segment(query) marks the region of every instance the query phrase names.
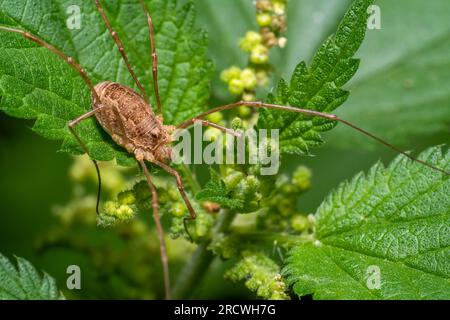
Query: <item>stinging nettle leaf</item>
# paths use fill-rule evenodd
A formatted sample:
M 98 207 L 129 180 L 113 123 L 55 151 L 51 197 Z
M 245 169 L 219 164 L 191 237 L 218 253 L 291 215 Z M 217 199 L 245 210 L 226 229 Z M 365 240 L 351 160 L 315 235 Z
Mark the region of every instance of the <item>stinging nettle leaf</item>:
M 353 58 L 364 38 L 367 26 L 367 20 L 368 16 L 367 9 L 374 0 L 355 0 L 341 22 L 335 35 L 331 36 L 324 42 L 315 55 L 309 68 L 303 61 L 296 67 L 289 84 L 281 80 L 275 93 L 269 95 L 268 102 L 282 104 L 329 113 L 344 103 L 348 97 L 348 92 L 341 88 L 353 77 L 359 67 L 359 60 Z M 337 124 L 330 120 L 274 110 L 261 110 L 258 122 L 258 128 L 276 128 L 280 130 L 280 152 L 295 154 L 308 154 L 311 147 L 315 147 L 323 143 L 320 133 L 331 129 Z
M 450 299 L 450 197 L 450 179 L 422 165 L 412 162 L 403 156 L 399 156 L 386 168 L 379 163 L 372 167 L 367 175 L 359 174 L 350 181 L 342 184 L 330 194 L 318 209 L 316 215 L 317 220 L 315 235 L 316 241 L 298 246 L 291 251 L 285 271 L 289 282 L 299 296 L 313 294 L 316 299 Z M 418 158 L 448 170 L 450 166 L 450 150 L 443 154 L 441 147 L 433 147 L 421 154 Z
M 31 265 L 31 263 L 17 256 L 17 268 L 4 256 L 0 253 L 0 300 L 59 300 L 65 298 L 57 288 L 55 280 L 47 274 L 45 273 L 41 276 L 37 270 Z
M 33 130 L 48 139 L 63 140 L 61 150 L 74 154 L 81 154 L 82 150 L 68 130 L 67 123 L 91 109 L 91 102 L 89 90 L 76 71 L 54 54 L 20 36 L 1 31 L 0 36 L 0 110 L 11 116 L 28 119 L 37 119 Z M 203 111 L 209 97 L 212 63 L 206 56 L 207 37 L 204 31 L 195 29 L 195 12 L 192 2 L 179 7 L 176 0 L 146 0 L 155 25 L 156 41 L 159 63 L 159 85 L 166 124 L 177 124 Z M 66 27 L 67 8 L 75 3 L 68 0 L 28 0 L 20 2 L 0 1 L 0 25 L 15 27 L 39 36 L 79 62 L 87 71 L 94 84 L 104 81 L 115 81 L 136 89 L 116 46 L 91 0 L 77 1 L 81 11 L 81 30 L 72 30 Z M 109 19 L 121 38 L 133 68 L 154 105 L 149 37 L 146 18 L 139 1 L 119 1 L 114 2 L 102 1 Z M 128 153 L 114 143 L 94 119 L 89 119 L 77 126 L 77 131 L 90 150 L 92 158 L 99 160 L 111 160 L 115 158 L 121 165 L 131 165 L 135 162 Z
M 362 61 L 361 67 L 349 87 L 351 94 L 344 108 L 338 110 L 338 115 L 346 119 L 351 119 L 361 127 L 375 134 L 380 134 L 388 141 L 394 144 L 411 148 L 411 143 L 426 142 L 426 138 L 432 136 L 445 143 L 449 141 L 450 103 L 450 78 L 449 74 L 450 34 L 450 26 L 448 22 L 448 12 L 450 12 L 450 2 L 446 0 L 437 0 L 430 2 L 418 0 L 379 0 L 375 3 L 381 10 L 381 28 L 369 31 L 358 54 Z M 365 137 L 356 134 L 340 125 L 327 140 L 329 145 L 350 148 L 359 147 L 370 148 L 377 145 L 367 143 Z

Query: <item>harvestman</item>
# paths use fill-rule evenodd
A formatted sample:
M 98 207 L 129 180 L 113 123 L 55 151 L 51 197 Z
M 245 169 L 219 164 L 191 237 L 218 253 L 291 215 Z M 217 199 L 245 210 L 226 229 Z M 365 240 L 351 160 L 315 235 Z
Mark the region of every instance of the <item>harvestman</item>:
M 158 86 L 158 71 L 154 32 L 152 19 L 143 0 L 139 0 L 146 15 L 150 39 L 150 48 L 152 60 L 153 87 L 157 105 L 158 115 L 153 112 L 149 99 L 135 74 L 126 54 L 121 40 L 112 27 L 99 0 L 93 0 L 106 26 L 115 42 L 124 61 L 133 79 L 139 90 L 140 95 L 132 89 L 118 83 L 110 82 L 103 82 L 94 86 L 85 70 L 73 59 L 55 47 L 34 35 L 19 29 L 0 26 L 0 30 L 19 34 L 51 51 L 63 59 L 78 72 L 91 91 L 92 105 L 92 110 L 69 122 L 68 128 L 85 152 L 89 155 L 89 150 L 75 130 L 76 124 L 95 115 L 98 121 L 104 129 L 113 139 L 118 144 L 134 155 L 141 167 L 146 178 L 152 197 L 153 215 L 160 243 L 160 254 L 163 268 L 166 299 L 170 298 L 170 281 L 167 254 L 163 231 L 158 212 L 158 201 L 157 194 L 146 165 L 145 161 L 152 163 L 175 177 L 178 188 L 190 214 L 183 222 L 196 219 L 196 214 L 185 192 L 181 176 L 177 171 L 166 164 L 170 160 L 172 135 L 175 130 L 187 128 L 199 120 L 203 126 L 212 126 L 228 133 L 235 134 L 232 130 L 202 119 L 208 115 L 220 111 L 232 109 L 242 106 L 246 106 L 254 108 L 268 108 L 314 116 L 342 123 L 352 128 L 416 162 L 450 176 L 446 171 L 416 158 L 378 137 L 366 131 L 335 115 L 289 106 L 284 106 L 259 102 L 242 101 L 214 108 L 176 126 L 164 125 Z M 100 171 L 96 160 L 92 159 L 95 165 L 99 182 L 98 196 L 100 194 Z M 99 199 L 96 206 L 97 215 L 99 212 Z

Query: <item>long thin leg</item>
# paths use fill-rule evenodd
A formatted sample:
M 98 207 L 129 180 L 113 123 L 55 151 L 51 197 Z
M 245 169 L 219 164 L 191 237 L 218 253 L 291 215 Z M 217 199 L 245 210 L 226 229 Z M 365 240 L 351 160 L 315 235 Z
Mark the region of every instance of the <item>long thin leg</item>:
M 87 85 L 91 91 L 91 94 L 94 100 L 94 104 L 101 101 L 100 100 L 87 73 L 73 58 L 68 56 L 58 49 L 52 45 L 32 34 L 23 30 L 19 29 L 2 26 L 0 26 L 0 30 L 3 31 L 15 33 L 19 34 L 32 41 L 48 49 L 60 57 L 78 72 Z
M 150 46 L 152 61 L 152 65 L 153 83 L 155 96 L 157 104 L 158 113 L 162 115 L 162 109 L 160 96 L 159 92 L 158 77 L 158 57 L 156 51 L 156 43 L 154 33 L 154 29 L 152 19 L 150 14 L 143 0 L 140 0 L 141 5 L 147 17 L 147 22 L 149 31 L 150 39 Z
M 184 221 L 184 226 L 188 234 L 191 239 L 191 241 L 193 240 L 191 236 L 188 231 L 186 223 L 190 220 L 195 220 L 196 218 L 196 213 L 191 204 L 184 190 L 184 185 L 181 178 L 180 174 L 174 169 L 162 162 L 156 160 L 151 162 L 160 167 L 165 171 L 171 175 L 175 177 L 178 188 L 181 195 L 187 207 L 190 214 L 190 216 L 185 218 L 184 217 L 183 223 Z
M 329 114 L 307 109 L 303 109 L 295 107 L 278 105 L 260 102 L 255 102 L 241 101 L 234 103 L 221 106 L 211 109 L 197 116 L 178 125 L 177 129 L 187 128 L 193 124 L 197 119 L 202 118 L 213 113 L 221 111 L 233 109 L 242 106 L 246 106 L 256 108 L 266 108 L 299 113 L 311 116 L 314 116 L 339 122 L 349 127 L 350 127 L 398 153 L 402 154 L 413 161 L 450 176 L 450 172 L 444 170 L 412 156 L 406 152 L 382 139 L 359 127 L 333 114 Z
M 85 153 L 89 155 L 89 151 L 86 145 L 81 139 L 77 133 L 75 129 L 76 125 L 80 123 L 81 121 L 85 120 L 94 115 L 97 111 L 101 110 L 105 106 L 101 106 L 96 109 L 90 111 L 73 120 L 69 122 L 68 127 L 70 131 L 82 148 Z M 95 166 L 98 180 L 98 188 L 97 193 L 96 212 L 98 216 L 99 214 L 99 206 L 101 194 L 101 177 L 99 167 L 97 161 L 93 159 L 91 159 Z
M 220 125 L 209 121 L 207 120 L 199 119 L 197 119 L 193 121 L 200 121 L 202 125 L 203 126 L 208 127 L 212 127 L 218 129 L 223 132 L 226 133 L 230 134 L 239 138 L 241 135 L 237 132 L 233 130 Z
M 125 52 L 123 44 L 120 38 L 117 33 L 113 29 L 111 24 L 99 0 L 94 0 L 96 6 L 104 22 L 116 44 L 123 59 L 134 81 L 138 87 L 141 94 L 144 99 L 147 103 L 149 102 L 148 98 L 146 94 L 133 69 Z
M 153 217 L 158 235 L 160 244 L 160 256 L 163 268 L 164 281 L 165 291 L 165 296 L 168 301 L 171 297 L 170 288 L 170 278 L 167 253 L 163 229 L 161 224 L 159 212 L 158 207 L 158 198 L 156 190 L 151 180 L 151 178 L 147 168 L 143 160 L 140 160 L 139 162 L 141 166 L 146 177 L 147 183 L 150 189 L 152 197 L 152 201 Z

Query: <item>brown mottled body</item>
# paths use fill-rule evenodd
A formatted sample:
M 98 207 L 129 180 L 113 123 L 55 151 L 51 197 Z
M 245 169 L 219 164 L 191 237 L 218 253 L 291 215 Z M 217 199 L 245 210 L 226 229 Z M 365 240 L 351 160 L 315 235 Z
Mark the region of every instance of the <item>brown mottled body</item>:
M 111 136 L 116 143 L 124 147 L 127 151 L 136 155 L 137 160 L 146 160 L 150 162 L 160 161 L 167 162 L 170 158 L 171 150 L 168 144 L 172 141 L 172 133 L 175 127 L 164 125 L 162 116 L 155 114 L 150 105 L 146 103 L 142 97 L 132 89 L 118 83 L 112 82 L 102 82 L 94 87 L 95 91 L 100 99 L 100 103 L 93 104 L 92 108 L 98 110 L 95 115 L 100 124 Z

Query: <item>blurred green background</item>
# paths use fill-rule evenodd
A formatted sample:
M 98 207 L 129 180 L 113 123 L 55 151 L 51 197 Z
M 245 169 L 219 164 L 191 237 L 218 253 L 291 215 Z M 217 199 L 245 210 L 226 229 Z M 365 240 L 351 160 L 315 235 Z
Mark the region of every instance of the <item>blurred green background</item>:
M 346 119 L 407 149 L 417 153 L 428 146 L 448 143 L 450 136 L 450 24 L 448 18 L 450 4 L 449 0 L 420 1 L 386 1 L 375 2 L 380 6 L 382 15 L 382 30 L 369 30 L 363 46 L 357 55 L 362 60 L 360 70 L 347 87 L 351 92 L 350 98 L 337 112 Z M 58 223 L 52 214 L 53 205 L 67 203 L 72 197 L 72 188 L 68 173 L 73 158 L 57 152 L 59 143 L 43 139 L 31 131 L 32 122 L 14 119 L 0 113 L 0 252 L 10 256 L 15 255 L 24 257 L 56 278 L 61 287 L 65 286 L 65 269 L 69 263 L 84 266 L 88 273 L 94 272 L 81 254 L 57 248 L 40 256 L 35 251 L 36 239 Z M 312 189 L 301 199 L 302 211 L 313 212 L 333 187 L 381 159 L 385 164 L 397 155 L 349 129 L 340 127 L 325 135 L 326 144 L 322 148 L 313 150 L 315 157 L 286 156 L 282 160 L 282 170 L 288 172 L 300 164 L 306 164 L 314 173 Z M 216 105 L 233 100 L 219 77 L 220 71 L 232 65 L 245 66 L 247 57 L 238 49 L 237 42 L 248 30 L 256 29 L 255 12 L 251 0 L 195 0 L 198 13 L 197 23 L 208 30 L 210 37 L 210 54 L 216 65 L 211 104 Z M 275 78 L 284 77 L 288 79 L 295 65 L 303 59 L 309 62 L 317 48 L 335 29 L 350 1 L 346 0 L 290 0 L 288 14 L 288 46 L 273 53 L 270 58 L 275 68 Z M 249 297 L 244 287 L 222 280 L 221 263 L 217 261 L 208 277 L 195 297 L 222 298 Z M 91 292 L 83 297 L 104 297 L 104 293 Z

